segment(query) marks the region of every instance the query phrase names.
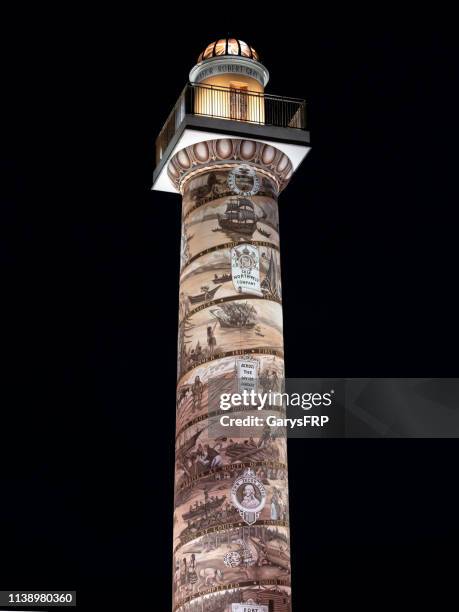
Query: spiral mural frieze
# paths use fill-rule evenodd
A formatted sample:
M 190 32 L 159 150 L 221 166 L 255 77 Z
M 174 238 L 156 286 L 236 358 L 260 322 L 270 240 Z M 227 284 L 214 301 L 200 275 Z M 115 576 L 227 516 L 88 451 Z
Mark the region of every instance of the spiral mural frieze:
M 226 138 L 194 144 L 176 154 L 169 164 L 169 176 L 182 193 L 182 223 L 175 457 L 174 538 L 174 610 L 230 610 L 232 603 L 255 600 L 276 601 L 276 611 L 290 608 L 290 564 L 287 451 L 285 430 L 281 426 L 252 424 L 249 411 L 237 406 L 227 406 L 225 416 L 235 424 L 222 430 L 220 398 L 241 391 L 241 374 L 260 392 L 282 391 L 284 375 L 282 303 L 277 195 L 289 180 L 292 168 L 290 160 L 273 146 L 249 140 Z M 280 417 L 285 415 L 283 405 L 270 407 L 270 414 Z

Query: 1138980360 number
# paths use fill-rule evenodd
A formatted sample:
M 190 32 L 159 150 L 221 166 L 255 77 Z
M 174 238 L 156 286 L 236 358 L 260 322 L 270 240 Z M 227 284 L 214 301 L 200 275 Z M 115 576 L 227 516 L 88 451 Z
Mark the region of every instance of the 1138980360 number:
M 15 591 L 13 592 L 2 592 L 7 597 L 2 597 L 3 601 L 1 603 L 13 605 L 22 604 L 29 606 L 41 606 L 45 605 L 58 606 L 76 606 L 76 593 L 67 591 L 45 592 L 41 591 L 37 592 L 21 591 Z

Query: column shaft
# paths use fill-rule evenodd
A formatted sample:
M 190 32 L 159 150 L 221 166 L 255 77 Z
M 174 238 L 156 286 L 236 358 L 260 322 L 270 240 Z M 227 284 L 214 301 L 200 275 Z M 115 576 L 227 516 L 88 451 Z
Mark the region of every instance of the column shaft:
M 284 373 L 277 195 L 291 176 L 291 164 L 287 157 L 275 148 L 255 142 L 236 139 L 223 139 L 201 143 L 178 152 L 169 164 L 169 176 L 182 190 L 182 226 L 177 394 L 173 564 L 173 609 L 183 611 L 233 611 L 232 604 L 250 604 L 274 612 L 290 611 L 290 562 L 286 439 L 267 425 L 251 427 L 222 427 L 220 417 L 243 418 L 249 413 L 236 407 L 224 412 L 219 403 L 221 395 L 253 390 L 260 393 L 282 391 Z

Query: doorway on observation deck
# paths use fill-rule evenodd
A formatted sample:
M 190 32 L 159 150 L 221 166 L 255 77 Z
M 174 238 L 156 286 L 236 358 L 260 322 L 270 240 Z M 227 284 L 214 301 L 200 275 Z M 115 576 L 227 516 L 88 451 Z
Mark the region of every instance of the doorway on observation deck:
M 241 121 L 248 121 L 248 86 L 241 82 L 230 82 L 230 118 Z

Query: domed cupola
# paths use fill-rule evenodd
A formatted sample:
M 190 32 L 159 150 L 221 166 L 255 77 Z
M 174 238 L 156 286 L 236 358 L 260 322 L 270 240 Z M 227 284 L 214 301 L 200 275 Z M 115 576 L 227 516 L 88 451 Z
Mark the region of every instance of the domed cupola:
M 196 66 L 191 69 L 189 77 L 191 83 L 217 86 L 228 87 L 234 82 L 247 86 L 250 91 L 262 93 L 269 79 L 269 72 L 260 62 L 258 53 L 252 46 L 239 39 L 227 37 L 211 42 L 199 55 Z
M 235 38 L 224 38 L 211 43 L 207 47 L 198 57 L 198 63 L 209 58 L 227 55 L 234 55 L 248 58 L 259 61 L 259 57 L 255 49 L 243 41 Z

